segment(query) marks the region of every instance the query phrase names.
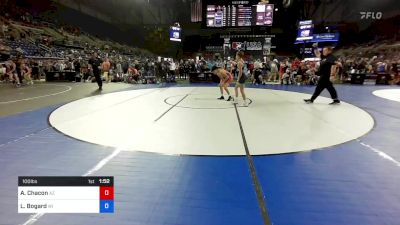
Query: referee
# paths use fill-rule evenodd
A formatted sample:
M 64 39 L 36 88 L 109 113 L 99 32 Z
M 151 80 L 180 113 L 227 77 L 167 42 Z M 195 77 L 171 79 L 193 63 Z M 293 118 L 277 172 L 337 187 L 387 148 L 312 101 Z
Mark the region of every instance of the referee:
M 102 90 L 102 80 L 100 67 L 102 62 L 101 61 L 99 58 L 97 53 L 95 52 L 94 52 L 91 59 L 89 60 L 88 64 L 91 65 L 93 74 L 94 75 L 100 91 Z
M 322 91 L 326 88 L 329 92 L 333 101 L 330 105 L 340 104 L 340 100 L 338 98 L 337 93 L 332 83 L 335 79 L 337 67 L 341 65 L 335 61 L 337 61 L 336 57 L 332 54 L 333 52 L 333 47 L 329 46 L 324 47 L 322 53 L 318 50 L 316 42 L 313 46 L 314 48 L 314 52 L 317 57 L 321 59 L 320 63 L 319 72 L 320 78 L 318 82 L 317 86 L 311 99 L 304 99 L 305 102 L 309 104 L 313 103 L 317 97 L 321 94 Z

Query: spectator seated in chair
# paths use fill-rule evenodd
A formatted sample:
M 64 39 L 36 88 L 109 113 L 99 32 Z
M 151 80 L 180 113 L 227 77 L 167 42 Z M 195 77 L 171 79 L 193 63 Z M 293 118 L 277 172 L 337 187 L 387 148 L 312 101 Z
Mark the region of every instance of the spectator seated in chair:
M 286 85 L 293 84 L 295 83 L 295 79 L 296 71 L 291 71 L 290 67 L 289 69 L 288 67 L 285 72 L 282 76 L 281 83 L 282 84 L 286 83 Z
M 128 83 L 130 83 L 137 84 L 139 80 L 139 75 L 138 66 L 136 65 L 134 66 L 129 67 L 128 72 Z
M 318 82 L 319 78 L 316 74 L 315 72 L 315 68 L 309 67 L 305 72 L 303 76 L 304 84 L 309 85 L 316 85 Z

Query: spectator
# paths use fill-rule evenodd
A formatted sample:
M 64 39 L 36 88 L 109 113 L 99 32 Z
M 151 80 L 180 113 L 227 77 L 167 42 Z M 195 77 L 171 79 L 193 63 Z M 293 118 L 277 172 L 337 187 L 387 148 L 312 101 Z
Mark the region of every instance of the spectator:
M 278 71 L 279 73 L 278 63 L 279 63 L 277 59 L 273 59 L 275 60 L 271 61 L 270 66 L 271 70 L 269 78 L 269 81 L 276 82 L 279 78 L 278 79 L 279 75 Z
M 34 61 L 32 65 L 32 76 L 34 80 L 39 80 L 39 65 L 37 61 Z
M 2 29 L 2 37 L 5 38 L 7 37 L 8 27 L 8 25 L 4 23 L 3 22 Z

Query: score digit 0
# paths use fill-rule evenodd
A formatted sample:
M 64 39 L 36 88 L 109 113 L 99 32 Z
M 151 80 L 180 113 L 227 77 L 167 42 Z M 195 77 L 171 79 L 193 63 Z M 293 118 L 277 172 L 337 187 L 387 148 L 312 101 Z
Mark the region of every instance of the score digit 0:
M 100 199 L 103 200 L 113 200 L 114 198 L 114 188 L 112 187 L 100 187 Z

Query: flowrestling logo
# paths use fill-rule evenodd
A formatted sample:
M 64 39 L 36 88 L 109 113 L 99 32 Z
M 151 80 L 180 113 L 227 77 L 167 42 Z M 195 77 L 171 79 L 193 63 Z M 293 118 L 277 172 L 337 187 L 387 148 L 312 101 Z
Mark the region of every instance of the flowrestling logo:
M 370 19 L 378 20 L 382 18 L 383 14 L 382 12 L 360 12 L 361 16 L 361 19 L 367 20 Z

